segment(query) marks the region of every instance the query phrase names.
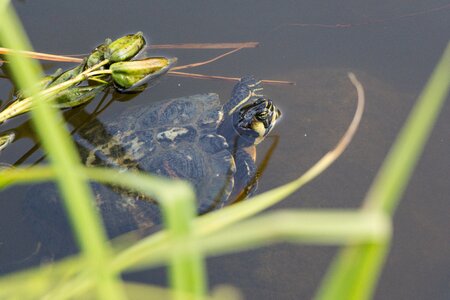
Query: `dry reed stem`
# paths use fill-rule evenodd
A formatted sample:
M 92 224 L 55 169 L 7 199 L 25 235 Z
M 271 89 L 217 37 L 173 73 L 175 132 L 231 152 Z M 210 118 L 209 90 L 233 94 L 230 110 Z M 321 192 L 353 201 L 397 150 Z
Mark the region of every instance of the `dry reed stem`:
M 190 73 L 174 71 L 169 71 L 168 74 L 171 75 L 183 77 L 195 78 L 200 79 L 216 79 L 236 82 L 240 80 L 242 78 L 236 77 L 231 77 L 215 75 L 207 75 L 195 73 Z M 295 85 L 295 82 L 278 80 L 269 80 L 263 79 L 265 80 L 261 80 L 262 83 L 276 85 Z

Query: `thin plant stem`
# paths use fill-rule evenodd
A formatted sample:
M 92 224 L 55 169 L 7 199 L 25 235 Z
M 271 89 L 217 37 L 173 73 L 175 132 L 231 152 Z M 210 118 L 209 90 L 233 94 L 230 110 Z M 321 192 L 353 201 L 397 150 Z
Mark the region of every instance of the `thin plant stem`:
M 33 107 L 35 98 L 41 97 L 47 101 L 51 101 L 51 96 L 75 84 L 85 80 L 92 76 L 103 74 L 110 74 L 106 71 L 110 71 L 109 70 L 94 72 L 96 70 L 108 63 L 109 63 L 109 60 L 104 60 L 96 65 L 82 72 L 72 79 L 66 81 L 59 84 L 43 90 L 32 96 L 30 96 L 19 101 L 16 101 L 9 106 L 4 110 L 0 112 L 0 123 L 1 123 L 13 117 L 28 111 Z
M 25 56 L 36 59 L 52 61 L 65 62 L 73 62 L 78 63 L 82 62 L 82 59 L 78 58 L 65 56 L 49 54 L 47 53 L 42 53 L 30 51 L 16 50 L 0 47 L 0 54 L 19 55 Z
M 232 77 L 217 75 L 207 75 L 195 73 L 174 71 L 169 71 L 168 74 L 174 76 L 193 78 L 200 79 L 215 79 L 228 81 L 237 82 L 242 78 L 238 77 Z M 280 85 L 295 85 L 295 82 L 279 80 L 264 79 L 260 81 L 265 84 Z
M 196 63 L 194 63 L 186 65 L 173 67 L 171 70 L 175 71 L 178 70 L 196 67 L 208 64 L 215 61 L 219 60 L 224 57 L 236 52 L 242 49 L 243 48 L 237 48 L 220 55 L 211 59 L 204 61 Z
M 147 46 L 147 48 L 154 49 L 225 49 L 248 48 L 254 48 L 258 46 L 259 42 L 243 42 L 241 43 L 196 43 L 174 44 L 167 44 L 153 45 Z M 85 56 L 89 54 L 56 55 L 52 54 L 35 52 L 31 51 L 16 50 L 2 47 L 0 47 L 0 54 L 12 54 L 21 55 L 36 59 L 42 60 L 64 62 L 69 62 L 80 63 L 84 60 L 76 56 Z
M 116 274 L 107 267 L 107 263 L 112 256 L 108 247 L 106 236 L 99 217 L 92 207 L 92 197 L 88 185 L 87 179 L 79 169 L 79 160 L 74 146 L 64 128 L 60 123 L 60 118 L 54 108 L 50 107 L 45 101 L 40 101 L 39 96 L 32 112 L 33 123 L 42 141 L 44 148 L 47 152 L 57 179 L 58 186 L 64 196 L 64 203 L 81 249 L 87 258 L 94 273 L 98 285 L 97 294 L 99 299 L 123 299 L 123 293 Z M 31 49 L 25 33 L 13 9 L 8 0 L 0 0 L 0 39 L 3 45 L 13 49 Z M 35 61 L 19 56 L 11 56 L 9 59 L 13 76 L 19 87 L 24 91 L 29 89 L 31 94 L 38 94 L 38 90 L 35 85 L 42 73 L 40 66 Z

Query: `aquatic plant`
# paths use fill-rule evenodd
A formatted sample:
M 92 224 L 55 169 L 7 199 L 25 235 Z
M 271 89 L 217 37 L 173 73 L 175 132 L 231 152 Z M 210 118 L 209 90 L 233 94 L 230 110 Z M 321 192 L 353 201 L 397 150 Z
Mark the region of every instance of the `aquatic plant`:
M 176 58 L 154 57 L 149 57 L 137 60 L 133 60 L 143 49 L 146 43 L 142 33 L 137 33 L 124 36 L 113 41 L 108 39 L 102 44 L 94 49 L 90 55 L 84 59 L 76 66 L 63 72 L 59 70 L 53 74 L 43 77 L 32 87 L 25 89 L 19 89 L 16 96 L 16 100 L 7 106 L 0 114 L 0 123 L 31 110 L 38 97 L 43 101 L 50 101 L 51 105 L 58 108 L 71 108 L 88 102 L 109 86 L 114 86 L 119 92 L 132 92 L 141 91 L 149 81 L 166 73 L 176 62 Z M 95 81 L 97 85 L 87 84 Z M 33 89 L 39 93 L 32 94 Z M 79 86 L 84 81 L 85 85 Z

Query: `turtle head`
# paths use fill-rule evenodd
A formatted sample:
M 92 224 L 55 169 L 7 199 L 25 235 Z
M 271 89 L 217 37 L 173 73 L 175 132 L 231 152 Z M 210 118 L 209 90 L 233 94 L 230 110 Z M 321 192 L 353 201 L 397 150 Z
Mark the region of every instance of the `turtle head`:
M 281 115 L 280 110 L 274 105 L 272 101 L 264 97 L 262 93 L 263 88 L 260 81 L 256 80 L 253 76 L 244 76 L 234 87 L 231 98 L 223 107 L 224 119 L 218 131 L 225 137 L 232 148 L 248 147 L 260 143 L 271 131 Z
M 221 134 L 225 136 L 230 146 L 237 147 L 246 147 L 258 144 L 269 134 L 277 122 L 281 115 L 281 111 L 273 104 L 272 100 L 262 97 L 256 98 L 251 96 L 248 101 L 235 108 L 230 115 L 226 115 L 223 125 L 221 127 Z
M 255 101 L 248 103 L 237 109 L 233 116 L 233 126 L 240 136 L 255 145 L 261 142 L 271 131 L 281 115 L 281 111 L 273 104 L 272 100 L 264 98 L 257 98 Z

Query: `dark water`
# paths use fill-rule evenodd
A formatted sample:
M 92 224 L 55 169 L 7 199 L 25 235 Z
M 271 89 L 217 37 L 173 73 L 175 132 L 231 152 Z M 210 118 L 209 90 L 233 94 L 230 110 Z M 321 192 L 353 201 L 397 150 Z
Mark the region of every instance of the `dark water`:
M 376 172 L 447 42 L 450 25 L 450 10 L 432 10 L 448 4 L 444 1 L 349 1 L 245 1 L 210 2 L 202 1 L 135 1 L 132 5 L 122 1 L 15 1 L 15 6 L 37 51 L 62 54 L 85 53 L 108 37 L 115 37 L 142 30 L 154 44 L 179 43 L 259 41 L 261 47 L 243 50 L 222 60 L 191 71 L 205 74 L 235 76 L 254 74 L 260 78 L 296 81 L 296 86 L 266 86 L 266 92 L 283 110 L 284 118 L 272 135 L 279 137 L 279 143 L 259 184 L 259 191 L 264 191 L 289 181 L 301 174 L 336 143 L 351 119 L 355 106 L 355 92 L 345 76 L 348 71 L 354 71 L 365 87 L 367 94 L 367 106 L 360 129 L 351 145 L 338 162 L 316 180 L 280 204 L 275 208 L 358 208 Z M 450 106 L 446 104 L 394 220 L 394 239 L 391 251 L 375 294 L 375 299 L 450 299 L 449 215 L 450 209 L 448 175 L 450 164 L 449 122 Z M 208 259 L 210 286 L 225 283 L 239 287 L 248 299 L 310 299 L 335 252 L 335 248 L 290 245 L 278 245 L 248 252 Z M 35 244 L 30 229 L 24 226 L 20 206 L 25 188 L 14 187 L 0 193 L 0 266 L 30 255 Z M 167 77 L 158 85 L 133 99 L 133 103 L 142 104 L 167 98 L 205 92 L 217 92 L 226 100 L 232 87 L 230 82 Z M 163 50 L 155 53 L 177 56 L 180 64 L 200 61 L 220 54 L 221 50 Z M 0 161 L 13 163 L 34 145 L 32 140 L 24 138 L 2 153 Z M 337 28 L 319 26 L 279 26 L 287 23 L 354 24 Z M 129 102 L 116 102 L 100 117 L 118 114 Z M 6 99 L 12 85 L 3 78 L 0 82 L 0 99 Z M 27 117 L 20 117 L 4 125 L 2 129 L 14 128 L 26 121 Z M 153 272 L 134 276 L 141 280 L 162 274 Z M 271 144 L 270 139 L 257 150 L 263 154 Z M 25 162 L 32 163 L 41 156 L 38 151 Z M 60 65 L 46 63 L 50 71 Z M 414 12 L 424 12 L 407 17 Z

